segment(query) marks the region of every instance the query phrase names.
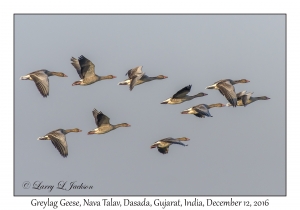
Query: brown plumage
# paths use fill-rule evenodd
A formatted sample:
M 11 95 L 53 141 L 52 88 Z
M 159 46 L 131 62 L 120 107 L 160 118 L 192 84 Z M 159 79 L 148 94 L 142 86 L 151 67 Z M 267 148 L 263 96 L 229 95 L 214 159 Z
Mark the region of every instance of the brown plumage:
M 252 97 L 253 92 L 251 93 L 247 93 L 246 91 L 242 91 L 237 94 L 237 106 L 244 106 L 244 107 L 258 100 L 267 100 L 271 99 L 266 96 L 256 97 Z M 229 103 L 227 103 L 226 106 L 233 106 Z
M 130 78 L 130 82 L 129 87 L 130 85 L 130 91 L 132 91 L 132 90 L 137 83 L 142 77 L 144 74 L 144 72 L 142 72 L 142 66 L 138 66 L 129 70 L 128 71 L 125 75 L 128 75 L 129 80 Z
M 145 74 L 140 78 L 140 79 L 136 81 L 135 86 L 142 84 L 146 82 L 149 82 L 155 80 L 160 80 L 168 78 L 168 77 L 163 75 L 159 75 L 155 77 L 150 77 Z M 126 79 L 128 80 L 125 80 L 121 82 L 118 83 L 118 85 L 130 85 L 131 83 L 131 79 Z
M 36 86 L 40 93 L 43 97 L 47 97 L 49 94 L 49 78 L 47 77 L 52 76 L 66 77 L 68 76 L 61 72 L 55 72 L 49 71 L 45 69 L 41 69 L 43 70 L 38 70 L 30 73 L 24 76 L 20 77 L 21 80 L 30 80 L 35 82 Z
M 71 132 L 81 132 L 81 130 L 77 128 L 73 128 L 75 129 L 69 129 L 63 130 L 65 129 L 59 129 L 52 131 L 48 133 L 44 136 L 43 137 L 39 137 L 38 140 L 51 140 L 52 143 L 59 152 L 63 157 L 67 157 L 68 155 L 68 147 L 65 135 Z
M 101 112 L 100 112 L 95 109 L 94 108 L 93 113 L 92 111 L 94 117 L 97 128 L 88 132 L 88 135 L 95 134 L 104 134 L 113 130 L 120 127 L 130 127 L 130 125 L 126 123 L 123 123 L 115 125 L 111 125 L 110 122 L 110 118 L 109 118 Z
M 197 94 L 193 96 L 186 95 L 190 92 L 192 85 L 188 85 L 177 92 L 170 98 L 169 98 L 164 101 L 160 103 L 163 104 L 179 104 L 184 102 L 187 101 L 191 100 L 197 97 L 202 97 L 207 95 L 206 93 L 202 93 L 202 92 Z
M 188 109 L 181 112 L 181 114 L 194 114 L 196 117 L 205 118 L 205 116 L 210 117 L 212 117 L 209 111 L 209 109 L 216 107 L 222 107 L 227 106 L 221 103 L 216 103 L 218 104 L 212 104 L 208 105 L 204 104 L 200 104 L 196 106 L 194 106 Z
M 169 146 L 173 144 L 178 144 L 184 146 L 189 146 L 184 144 L 180 141 L 189 141 L 190 139 L 185 137 L 179 138 L 173 139 L 175 138 L 169 137 L 168 138 L 162 139 L 158 141 L 156 141 L 153 145 L 152 144 L 150 148 L 152 149 L 153 148 L 157 148 L 159 152 L 163 154 L 167 154 L 169 149 Z
M 235 91 L 235 89 L 233 85 L 240 83 L 246 83 L 251 82 L 245 79 L 237 80 L 226 79 L 222 79 L 224 80 L 220 80 L 214 83 L 213 85 L 206 87 L 206 89 L 215 89 L 219 90 L 222 95 L 225 96 L 225 97 L 233 107 L 236 107 L 237 103 L 237 97 Z
M 117 78 L 113 75 L 101 76 L 97 76 L 99 75 L 95 74 L 95 65 L 88 59 L 82 55 L 77 59 L 73 57 L 71 59 L 72 63 L 71 63 L 77 71 L 78 74 L 81 79 L 82 80 L 77 81 L 72 84 L 72 86 L 77 85 L 79 85 L 84 86 L 89 85 L 101 80 Z

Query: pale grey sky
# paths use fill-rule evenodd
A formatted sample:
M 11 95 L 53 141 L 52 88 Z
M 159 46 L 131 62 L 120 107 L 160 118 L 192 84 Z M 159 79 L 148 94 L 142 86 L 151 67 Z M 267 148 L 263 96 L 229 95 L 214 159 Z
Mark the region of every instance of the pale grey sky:
M 15 23 L 15 195 L 285 195 L 285 15 L 16 15 Z M 249 79 L 251 83 L 235 85 L 236 92 L 244 90 L 254 92 L 253 96 L 268 96 L 272 100 L 258 101 L 246 107 L 227 107 L 210 109 L 212 117 L 201 119 L 191 115 L 180 115 L 181 111 L 197 104 L 227 103 L 226 99 L 217 90 L 206 90 L 205 87 L 220 79 Z M 102 76 L 110 74 L 117 75 L 117 79 L 101 81 L 85 87 L 71 85 L 80 78 L 71 64 L 70 57 L 84 55 L 95 64 L 97 74 Z M 45 69 L 66 73 L 68 78 L 50 77 L 50 93 L 48 98 L 43 98 L 32 81 L 19 81 L 20 76 L 39 69 Z M 55 129 L 62 128 L 67 129 L 76 127 L 83 129 L 82 133 L 71 133 L 67 135 L 69 154 L 67 158 L 62 158 L 50 141 L 37 141 L 36 139 Z M 126 79 L 125 73 L 128 69 L 141 65 L 148 76 L 167 75 L 168 79 L 151 82 L 137 86 L 130 92 L 128 86 L 118 86 L 117 83 Z M 96 128 L 92 114 L 93 107 L 110 117 L 112 124 L 129 123 L 131 128 L 120 128 L 104 135 L 87 136 L 87 132 Z M 57 189 L 49 190 L 22 189 L 22 183 L 40 181 L 45 185 L 55 185 L 62 180 L 70 182 L 75 181 L 94 186 L 92 190 L 80 190 L 64 191 Z M 192 83 L 191 95 L 201 92 L 209 94 L 178 105 L 163 105 L 159 103 L 171 96 L 180 89 Z M 149 149 L 152 143 L 163 138 L 189 137 L 188 148 L 172 144 L 167 155 L 162 155 L 155 149 Z

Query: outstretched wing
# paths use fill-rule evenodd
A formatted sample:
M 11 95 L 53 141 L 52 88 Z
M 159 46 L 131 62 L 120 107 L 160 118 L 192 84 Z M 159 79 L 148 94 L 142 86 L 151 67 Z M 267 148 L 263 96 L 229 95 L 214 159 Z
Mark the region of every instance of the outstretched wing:
M 38 71 L 31 73 L 30 76 L 35 83 L 37 88 L 43 97 L 47 97 L 49 94 L 49 80 L 48 76 L 45 72 L 41 71 Z
M 241 92 L 240 92 L 236 94 L 237 98 L 237 100 L 240 100 L 242 96 L 246 94 L 246 90 Z
M 98 127 L 100 127 L 100 126 L 105 124 L 109 124 L 110 118 L 109 118 L 101 112 L 100 112 L 95 109 L 94 108 L 93 112 L 92 112 L 95 119 L 95 122 Z
M 82 55 L 77 59 L 73 57 L 71 59 L 72 63 L 71 63 L 77 71 L 77 72 L 81 79 L 84 79 L 86 77 L 93 76 L 95 73 L 95 66 L 90 60 L 86 58 Z
M 95 75 L 95 66 L 90 60 L 86 58 L 82 55 L 81 55 L 78 60 L 79 60 L 79 63 L 81 67 L 81 71 L 83 78 Z
M 170 137 L 166 137 L 168 138 L 165 138 L 158 141 L 163 141 L 167 142 L 169 140 L 174 140 L 174 138 Z
M 72 63 L 71 63 L 77 71 L 78 74 L 81 79 L 83 79 L 83 77 L 81 71 L 81 67 L 79 62 L 78 59 L 77 59 L 73 57 L 71 59 Z
M 184 146 L 188 146 L 184 144 L 179 140 L 171 138 L 167 138 L 165 139 L 159 140 L 162 141 L 173 144 L 178 144 Z
M 129 70 L 128 71 L 125 75 L 128 75 L 128 78 L 131 79 L 137 74 L 144 74 L 142 71 L 142 66 L 138 66 Z
M 131 79 L 130 88 L 131 91 L 136 84 L 139 79 L 141 79 L 141 78 L 144 74 L 144 72 L 142 72 L 142 66 L 138 66 L 138 67 L 132 69 L 127 72 L 126 75 L 128 75 L 129 79 Z
M 242 102 L 244 106 L 244 108 L 247 104 L 247 102 L 250 98 L 253 93 L 248 93 L 246 94 L 245 94 L 242 96 L 241 97 Z
M 228 81 L 224 81 L 226 82 L 220 82 L 218 85 L 219 90 L 221 93 L 221 94 L 225 96 L 225 97 L 233 107 L 236 107 L 237 103 L 237 97 L 236 95 L 234 86 Z
M 63 157 L 67 157 L 68 155 L 68 146 L 66 141 L 66 137 L 60 130 L 56 130 L 56 131 L 51 132 L 47 134 L 49 138 L 50 138 L 52 143 L 59 152 Z
M 175 99 L 181 98 L 185 96 L 190 92 L 192 85 L 189 85 L 185 87 L 180 90 L 173 95 L 172 98 Z
M 209 111 L 209 110 L 205 105 L 201 104 L 199 105 L 193 107 L 193 108 L 196 112 L 197 110 L 197 114 L 194 115 L 198 117 L 204 118 L 204 116 L 211 117 L 212 117 Z

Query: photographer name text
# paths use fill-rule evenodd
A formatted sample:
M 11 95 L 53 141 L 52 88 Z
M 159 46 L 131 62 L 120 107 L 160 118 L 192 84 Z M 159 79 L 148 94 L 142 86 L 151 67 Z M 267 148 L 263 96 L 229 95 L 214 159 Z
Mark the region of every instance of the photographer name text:
M 55 185 L 47 184 L 42 181 L 35 181 L 32 183 L 28 182 L 30 181 L 24 181 L 22 185 L 23 189 L 46 190 L 44 191 L 50 192 L 54 189 L 62 190 L 66 191 L 77 190 L 89 190 L 93 189 L 93 185 L 89 185 L 75 181 L 67 182 L 69 181 L 60 181 Z

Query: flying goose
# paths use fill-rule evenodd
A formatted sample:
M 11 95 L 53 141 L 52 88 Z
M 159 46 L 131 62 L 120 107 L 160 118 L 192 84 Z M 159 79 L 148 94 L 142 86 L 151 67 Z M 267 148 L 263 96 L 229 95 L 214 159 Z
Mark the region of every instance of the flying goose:
M 113 130 L 120 127 L 130 127 L 130 125 L 126 123 L 123 123 L 115 125 L 111 125 L 109 121 L 110 121 L 110 118 L 109 118 L 100 111 L 100 112 L 95 109 L 92 112 L 95 119 L 95 122 L 97 126 L 97 128 L 88 132 L 88 135 L 95 134 L 104 134 Z
M 200 104 L 196 106 L 194 106 L 188 109 L 181 112 L 181 114 L 193 114 L 198 117 L 203 118 L 205 118 L 205 116 L 210 117 L 212 117 L 209 111 L 210 108 L 217 107 L 223 107 L 226 105 L 219 103 L 215 104 L 212 104 L 208 105 L 204 104 Z
M 31 80 L 35 82 L 36 86 L 43 97 L 47 97 L 49 94 L 49 78 L 47 77 L 52 76 L 66 77 L 68 76 L 63 73 L 59 72 L 52 72 L 45 69 L 41 69 L 43 70 L 38 70 L 30 73 L 24 76 L 20 77 L 20 80 Z
M 136 84 L 137 86 L 138 81 L 143 77 L 145 73 L 142 71 L 142 67 L 144 66 L 138 66 L 129 70 L 128 71 L 125 75 L 128 75 L 129 80 L 131 81 L 129 83 L 130 89 L 131 92 L 132 90 L 133 89 Z M 139 84 L 141 84 L 140 82 Z
M 138 85 L 143 84 L 143 83 L 155 80 L 159 80 L 168 78 L 168 77 L 163 75 L 159 75 L 155 77 L 150 77 L 145 74 L 140 78 L 140 79 L 136 81 L 135 86 Z M 118 83 L 118 85 L 130 85 L 131 83 L 131 79 L 126 79 L 128 80 L 125 80 L 121 82 Z
M 244 106 L 244 107 L 258 100 L 268 100 L 271 99 L 266 96 L 256 97 L 252 97 L 253 92 L 251 93 L 247 93 L 246 91 L 242 91 L 242 92 L 237 93 L 237 106 Z M 227 103 L 226 106 L 233 106 L 229 103 Z
M 110 79 L 116 78 L 116 76 L 111 75 L 103 76 L 99 76 L 96 74 L 95 73 L 95 65 L 88 59 L 82 55 L 77 59 L 73 57 L 71 59 L 72 63 L 71 63 L 77 71 L 78 74 L 81 79 L 82 80 L 76 81 L 72 84 L 72 86 L 79 85 L 84 86 L 89 85 L 101 80 Z
M 178 144 L 184 146 L 189 146 L 184 144 L 180 141 L 187 141 L 191 139 L 185 137 L 179 138 L 173 139 L 175 138 L 169 137 L 168 138 L 162 139 L 158 141 L 156 141 L 153 145 L 152 144 L 150 148 L 153 149 L 151 148 L 156 148 L 157 146 L 158 151 L 163 154 L 167 154 L 168 152 L 169 146 L 173 144 Z
M 219 90 L 222 95 L 226 97 L 226 98 L 233 107 L 236 107 L 237 103 L 237 97 L 235 91 L 235 89 L 233 85 L 240 83 L 246 83 L 251 82 L 245 79 L 237 80 L 226 79 L 222 79 L 224 80 L 220 80 L 214 83 L 213 85 L 206 87 L 206 89 L 215 89 Z
M 51 141 L 55 147 L 63 157 L 67 157 L 68 155 L 68 147 L 65 135 L 71 132 L 81 132 L 81 130 L 77 128 L 73 128 L 75 129 L 65 129 L 67 130 L 62 129 L 58 129 L 50 132 L 44 136 L 42 137 L 40 137 L 36 140 L 51 140 Z
M 170 98 L 169 98 L 164 101 L 160 103 L 162 104 L 179 104 L 184 102 L 187 101 L 191 100 L 197 97 L 207 96 L 206 95 L 208 94 L 202 92 L 197 94 L 193 96 L 188 96 L 187 94 L 190 92 L 192 85 L 188 85 L 180 90 L 176 93 Z

